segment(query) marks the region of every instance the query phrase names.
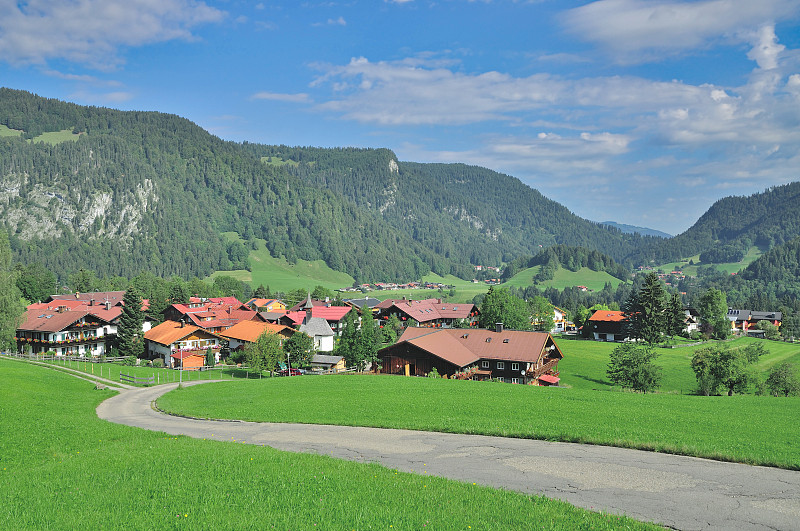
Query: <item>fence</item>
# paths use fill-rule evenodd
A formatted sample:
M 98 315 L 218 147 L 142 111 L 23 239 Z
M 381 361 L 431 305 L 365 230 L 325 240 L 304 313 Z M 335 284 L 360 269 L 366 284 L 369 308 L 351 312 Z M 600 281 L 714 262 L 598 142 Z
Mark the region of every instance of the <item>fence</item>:
M 121 373 L 119 375 L 120 382 L 127 383 L 134 385 L 151 385 L 155 384 L 155 377 L 154 375 L 147 377 L 138 377 Z

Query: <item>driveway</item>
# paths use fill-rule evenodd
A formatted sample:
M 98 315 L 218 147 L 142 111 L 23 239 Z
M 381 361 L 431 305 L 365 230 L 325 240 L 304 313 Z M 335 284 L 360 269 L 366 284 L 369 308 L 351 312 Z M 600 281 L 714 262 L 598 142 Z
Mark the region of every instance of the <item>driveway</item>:
M 360 462 L 373 462 L 402 471 L 439 476 L 563 500 L 583 508 L 619 514 L 683 530 L 730 529 L 800 529 L 800 472 L 720 462 L 710 460 L 610 447 L 497 437 L 340 426 L 199 420 L 167 415 L 155 410 L 152 405 L 159 396 L 176 388 L 176 383 L 149 388 L 126 390 L 102 403 L 96 410 L 99 417 L 116 423 L 178 435 L 268 446 L 286 451 L 315 453 Z

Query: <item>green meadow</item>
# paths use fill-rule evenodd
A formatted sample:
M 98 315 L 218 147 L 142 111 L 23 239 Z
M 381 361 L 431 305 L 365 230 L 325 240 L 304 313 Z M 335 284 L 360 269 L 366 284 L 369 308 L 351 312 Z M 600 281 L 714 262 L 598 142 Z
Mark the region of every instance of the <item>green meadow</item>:
M 19 136 L 24 132 L 22 131 L 8 128 L 6 125 L 0 124 L 0 137 L 8 137 Z
M 0 529 L 333 529 L 529 529 L 533 525 L 541 529 L 657 529 L 627 518 L 597 514 L 562 502 L 433 477 L 405 473 L 372 464 L 354 463 L 317 455 L 288 453 L 261 446 L 187 438 L 118 425 L 98 419 L 94 408 L 114 392 L 94 389 L 92 384 L 52 370 L 13 360 L 0 359 L 0 416 L 2 423 L 0 442 Z
M 760 257 L 764 253 L 756 246 L 752 246 L 748 251 L 741 261 L 738 262 L 713 264 L 703 263 L 700 260 L 699 254 L 680 261 L 665 263 L 654 267 L 666 272 L 670 272 L 679 268 L 689 276 L 696 276 L 698 267 L 702 265 L 713 265 L 716 269 L 730 273 L 734 273 L 743 269 Z M 691 260 L 693 265 L 688 265 Z
M 543 289 L 551 287 L 561 290 L 567 287 L 578 286 L 585 286 L 594 291 L 598 291 L 602 290 L 606 283 L 610 283 L 615 289 L 622 281 L 614 277 L 604 271 L 594 271 L 586 267 L 582 268 L 576 272 L 560 267 L 556 272 L 553 279 L 536 284 Z M 533 277 L 539 273 L 541 266 L 535 266 L 521 271 L 508 280 L 504 285 L 522 288 L 529 286 L 533 284 Z
M 159 407 L 167 411 L 195 417 L 257 421 L 368 426 L 444 432 L 477 434 L 609 445 L 800 470 L 800 398 L 759 397 L 750 395 L 713 397 L 537 387 L 497 383 L 378 375 L 331 375 L 228 382 L 193 387 L 165 395 L 158 400 Z

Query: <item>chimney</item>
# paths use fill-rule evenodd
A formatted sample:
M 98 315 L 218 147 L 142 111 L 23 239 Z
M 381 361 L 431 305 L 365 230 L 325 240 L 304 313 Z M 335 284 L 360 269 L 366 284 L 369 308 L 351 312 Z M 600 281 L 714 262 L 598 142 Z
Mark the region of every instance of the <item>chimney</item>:
M 107 302 L 106 300 L 105 305 L 106 310 L 110 310 L 111 304 L 108 300 Z
M 500 333 L 503 332 L 503 323 L 496 323 L 496 333 Z
M 92 299 L 94 298 L 90 299 L 89 304 L 89 306 L 94 306 L 94 299 Z
M 180 320 L 180 328 L 184 328 L 185 326 L 185 321 L 182 317 Z

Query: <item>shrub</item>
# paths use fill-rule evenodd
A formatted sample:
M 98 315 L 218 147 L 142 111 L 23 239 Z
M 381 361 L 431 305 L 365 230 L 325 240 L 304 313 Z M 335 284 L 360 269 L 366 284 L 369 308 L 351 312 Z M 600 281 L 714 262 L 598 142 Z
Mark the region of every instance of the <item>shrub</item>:
M 652 362 L 658 355 L 651 347 L 640 347 L 631 342 L 621 344 L 612 351 L 607 371 L 608 376 L 614 384 L 630 389 L 643 392 L 653 391 L 658 387 L 661 377 L 661 369 Z
M 157 358 L 152 361 L 152 366 L 155 368 L 163 368 L 164 366 L 164 360 L 161 358 Z
M 122 360 L 122 364 L 126 366 L 136 366 L 137 362 L 137 360 L 136 356 L 127 356 Z
M 431 378 L 438 378 L 441 376 L 440 375 L 436 367 L 434 367 L 428 372 L 427 376 Z

